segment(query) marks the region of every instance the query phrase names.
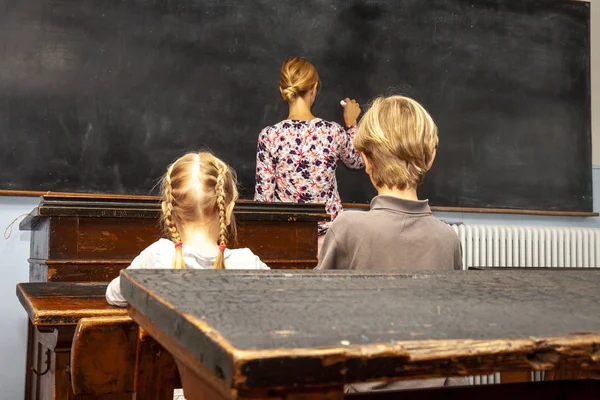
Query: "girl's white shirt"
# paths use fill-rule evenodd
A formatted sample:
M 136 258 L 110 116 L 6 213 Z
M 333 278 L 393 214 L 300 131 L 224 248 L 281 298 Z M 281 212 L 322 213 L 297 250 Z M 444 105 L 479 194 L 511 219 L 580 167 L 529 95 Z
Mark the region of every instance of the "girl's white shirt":
M 132 262 L 128 269 L 172 269 L 175 255 L 175 244 L 171 240 L 163 239 L 159 239 L 141 252 Z M 265 264 L 250 249 L 244 248 L 242 249 L 226 249 L 224 253 L 224 261 L 226 269 L 250 270 L 259 269 L 269 269 L 269 267 Z M 208 256 L 200 253 L 184 244 L 182 248 L 185 266 L 189 269 L 212 269 L 217 254 Z M 127 306 L 127 303 L 121 293 L 120 280 L 120 276 L 111 281 L 106 292 L 106 299 L 109 304 L 122 307 Z

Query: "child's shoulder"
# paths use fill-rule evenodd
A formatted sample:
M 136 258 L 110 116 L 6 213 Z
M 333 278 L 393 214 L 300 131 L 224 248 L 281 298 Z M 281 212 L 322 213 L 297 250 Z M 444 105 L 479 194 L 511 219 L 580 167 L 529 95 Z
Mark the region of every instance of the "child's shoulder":
M 256 255 L 248 248 L 238 248 L 234 249 L 229 249 L 230 255 L 230 257 L 237 257 L 235 258 L 244 257 L 253 257 Z
M 253 253 L 250 249 L 246 248 L 241 248 L 237 249 L 231 249 L 226 257 L 225 261 L 227 269 L 267 269 L 266 265 L 262 262 L 258 256 Z
M 370 217 L 368 212 L 362 211 L 350 211 L 346 210 L 338 215 L 331 225 L 331 227 L 337 230 L 349 229 L 357 227 L 364 226 L 363 224 L 368 221 Z
M 164 268 L 164 266 L 172 263 L 175 251 L 175 247 L 172 241 L 165 239 L 159 239 L 144 249 L 132 262 L 131 266 L 135 268 L 140 268 L 144 269 L 151 268 Z
M 449 233 L 456 235 L 456 233 L 453 229 L 450 224 L 440 219 L 433 215 L 431 215 L 429 219 L 432 225 L 436 229 L 437 229 L 442 232 Z
M 459 245 L 460 241 L 458 235 L 451 226 L 447 223 L 439 219 L 434 216 L 429 217 L 430 223 L 428 226 L 428 229 L 431 235 L 437 234 L 438 237 L 446 241 L 453 242 L 454 245 Z
M 163 253 L 172 254 L 175 252 L 175 246 L 174 242 L 168 239 L 164 238 L 160 238 L 160 239 L 148 246 L 145 250 L 151 252 L 165 254 Z

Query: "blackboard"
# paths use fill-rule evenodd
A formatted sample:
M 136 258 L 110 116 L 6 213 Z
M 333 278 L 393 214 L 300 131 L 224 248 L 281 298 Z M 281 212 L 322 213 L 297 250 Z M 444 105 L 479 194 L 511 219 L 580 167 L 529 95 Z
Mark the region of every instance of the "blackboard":
M 283 58 L 304 55 L 318 67 L 323 84 L 313 111 L 320 117 L 342 121 L 339 99 L 350 95 L 364 104 L 379 94 L 401 93 L 415 98 L 428 108 L 441 129 L 437 161 L 420 190 L 420 196 L 439 206 L 481 207 L 571 211 L 592 211 L 589 3 L 576 1 L 506 0 L 302 0 L 0 0 L 0 189 L 12 190 L 149 194 L 169 162 L 188 150 L 209 148 L 238 170 L 243 198 L 252 198 L 254 183 L 256 139 L 261 129 L 286 117 L 287 111 L 278 94 L 278 73 Z M 339 168 L 338 177 L 343 202 L 368 202 L 374 192 L 364 172 Z

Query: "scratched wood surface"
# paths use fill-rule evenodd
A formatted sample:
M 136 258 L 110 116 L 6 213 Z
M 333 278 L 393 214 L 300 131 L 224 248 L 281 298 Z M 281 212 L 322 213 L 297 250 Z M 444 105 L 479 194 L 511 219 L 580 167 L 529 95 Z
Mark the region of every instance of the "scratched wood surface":
M 127 316 L 127 311 L 122 308 L 111 306 L 106 302 L 105 295 L 107 284 L 83 283 L 22 283 L 17 285 L 17 296 L 33 324 L 38 327 L 47 326 L 76 325 L 80 319 L 84 317 L 107 316 Z
M 555 273 L 539 271 L 479 271 L 415 275 L 305 272 L 283 273 L 279 272 L 159 271 L 124 271 L 124 295 L 135 310 L 208 367 L 214 374 L 235 387 L 249 388 L 338 383 L 391 378 L 462 375 L 508 370 L 550 369 L 559 364 L 574 363 L 583 368 L 599 368 L 600 357 L 600 270 Z

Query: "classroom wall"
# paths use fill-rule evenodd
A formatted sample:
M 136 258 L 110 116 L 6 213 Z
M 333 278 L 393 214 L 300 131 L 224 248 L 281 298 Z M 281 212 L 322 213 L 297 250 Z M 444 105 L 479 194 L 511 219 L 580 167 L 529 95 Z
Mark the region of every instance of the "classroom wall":
M 0 321 L 2 325 L 2 336 L 0 340 L 0 400 L 7 400 L 24 399 L 25 360 L 27 335 L 27 317 L 16 296 L 16 283 L 28 281 L 28 264 L 30 233 L 19 231 L 17 220 L 13 228 L 12 234 L 8 240 L 0 236 L 0 300 Z M 38 198 L 6 197 L 0 197 L 0 231 L 4 232 L 6 227 L 19 215 L 30 212 L 38 202 Z

